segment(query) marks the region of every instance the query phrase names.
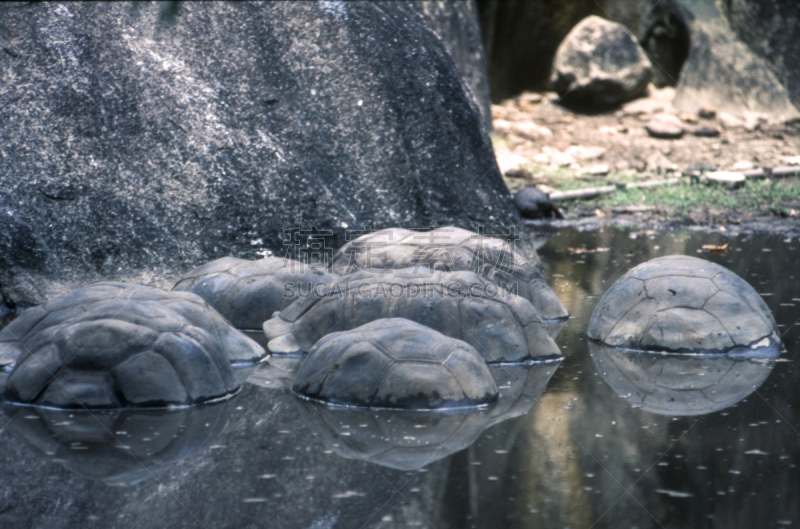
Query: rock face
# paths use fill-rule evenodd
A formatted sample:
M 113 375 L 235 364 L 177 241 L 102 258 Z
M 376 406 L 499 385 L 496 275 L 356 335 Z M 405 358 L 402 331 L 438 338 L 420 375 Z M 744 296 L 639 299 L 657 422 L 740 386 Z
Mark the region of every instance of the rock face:
M 329 334 L 319 340 L 309 352 L 297 374 L 293 389 L 301 395 L 332 404 L 400 409 L 425 409 L 474 407 L 488 404 L 497 400 L 498 391 L 487 366 L 476 350 L 467 343 L 446 336 L 423 325 L 401 318 L 389 318 L 375 321 L 348 331 Z
M 231 365 L 237 362 L 255 362 L 265 355 L 263 349 L 233 328 L 197 296 L 186 292 L 167 292 L 152 288 L 113 283 L 101 283 L 54 299 L 26 311 L 0 332 L 0 357 L 15 357 L 15 364 L 4 390 L 4 397 L 10 401 L 62 408 L 89 408 L 160 407 L 198 403 L 225 396 L 235 391 L 246 374 L 238 378 Z
M 314 225 L 329 249 L 344 243 L 347 228 L 454 224 L 502 232 L 519 221 L 498 170 L 480 114 L 451 56 L 414 7 L 406 2 L 269 2 L 262 4 L 183 4 L 171 26 L 158 23 L 158 7 L 133 8 L 128 4 L 3 4 L 0 8 L 1 69 L 0 118 L 0 289 L 8 308 L 42 302 L 48 295 L 101 279 L 132 279 L 162 286 L 198 264 L 227 255 L 249 258 L 283 250 Z
M 651 78 L 651 64 L 636 40 L 624 26 L 595 16 L 590 16 L 583 20 L 571 31 L 560 45 L 555 57 L 551 81 L 565 104 L 601 109 L 615 106 L 634 98 L 644 93 Z
M 761 114 L 772 120 L 784 120 L 800 117 L 796 106 L 800 101 L 796 93 L 800 85 L 800 65 L 791 70 L 797 54 L 791 42 L 796 42 L 800 36 L 798 24 L 784 20 L 779 24 L 786 24 L 784 31 L 776 30 L 770 16 L 768 21 L 756 19 L 757 25 L 739 28 L 748 32 L 748 41 L 774 43 L 775 47 L 758 49 L 743 42 L 732 28 L 730 22 L 711 0 L 685 1 L 690 10 L 691 48 L 677 85 L 674 105 L 680 109 L 694 111 L 703 106 L 714 108 L 733 115 L 747 117 L 748 113 Z M 761 10 L 754 6 L 771 2 L 747 2 L 750 12 L 764 14 L 767 9 Z M 777 44 L 784 39 L 788 42 L 781 46 Z
M 455 2 L 444 0 L 428 0 L 413 3 L 425 19 L 429 26 L 440 38 L 454 60 L 459 70 L 466 81 L 484 118 L 485 123 L 491 131 L 492 126 L 487 68 L 478 16 L 478 7 L 475 0 Z

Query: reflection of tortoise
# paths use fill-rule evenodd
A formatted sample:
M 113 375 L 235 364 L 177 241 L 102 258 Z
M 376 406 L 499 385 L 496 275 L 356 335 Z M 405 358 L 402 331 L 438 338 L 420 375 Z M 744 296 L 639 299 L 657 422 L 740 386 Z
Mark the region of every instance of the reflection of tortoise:
M 296 376 L 293 388 L 299 395 L 332 404 L 355 406 L 412 409 L 430 409 L 481 406 L 497 400 L 497 388 L 485 363 L 474 348 L 463 342 L 445 336 L 420 324 L 400 318 L 378 320 L 348 331 L 329 334 L 320 339 L 308 354 Z
M 276 312 L 284 309 L 302 295 L 312 295 L 315 287 L 321 288 L 334 282 L 337 278 L 321 269 L 312 267 L 294 260 L 275 257 L 252 261 L 230 257 L 224 257 L 196 268 L 184 275 L 176 284 L 173 291 L 190 291 L 200 296 L 229 321 L 235 327 L 263 337 L 262 324 Z
M 487 410 L 479 409 L 435 410 L 396 410 L 338 407 L 329 406 L 312 401 L 297 400 L 307 421 L 319 435 L 327 448 L 342 457 L 364 461 L 399 470 L 416 470 L 461 450 L 472 444 L 486 427 L 489 416 Z
M 498 403 L 489 410 L 489 426 L 526 414 L 530 411 L 544 392 L 549 381 L 559 366 L 562 359 L 557 359 L 551 362 L 527 366 L 496 366 L 490 367 L 491 374 L 498 388 Z
M 257 344 L 234 329 L 196 295 L 184 292 L 166 292 L 154 288 L 116 283 L 100 283 L 54 299 L 26 311 L 0 333 L 0 347 L 18 358 L 6 384 L 5 395 L 8 400 L 65 408 L 101 408 L 162 406 L 190 404 L 226 396 L 236 390 L 240 383 L 231 365 L 243 364 L 251 366 L 265 353 Z
M 435 272 L 425 269 L 387 270 L 383 275 L 364 270 L 342 278 L 329 289 L 324 296 L 300 299 L 263 325 L 272 353 L 289 353 L 309 350 L 314 343 L 327 333 L 348 330 L 381 318 L 402 317 L 422 324 L 453 338 L 465 341 L 476 349 L 488 363 L 518 362 L 560 357 L 561 353 L 549 335 L 535 308 L 525 299 L 507 292 L 492 282 L 472 272 Z
M 607 291 L 598 304 L 590 321 L 588 335 L 590 339 L 611 346 L 640 350 L 703 352 L 719 352 L 751 358 L 755 356 L 775 357 L 779 352 L 779 335 L 771 313 L 755 290 L 737 275 L 721 266 L 698 258 L 683 256 L 669 256 L 651 260 L 630 270 Z
M 365 269 L 396 269 L 424 266 L 435 270 L 456 271 L 473 271 L 523 297 L 531 302 L 545 322 L 551 325 L 554 334 L 568 317 L 568 313 L 543 277 L 538 257 L 533 263 L 514 250 L 512 244 L 499 239 L 480 235 L 470 231 L 454 227 L 444 227 L 427 232 L 419 232 L 397 228 L 386 229 L 364 235 L 344 245 L 334 257 L 332 266 L 335 273 L 343 275 Z
M 39 407 L 26 408 L 21 414 L 18 406 L 7 404 L 3 406 L 13 430 L 22 436 L 41 455 L 88 479 L 99 480 L 111 485 L 133 485 L 206 448 L 216 440 L 226 426 L 235 398 L 226 401 L 170 410 L 108 410 L 104 411 L 58 410 Z
M 765 380 L 775 365 L 775 361 L 758 355 L 752 358 L 719 354 L 700 354 L 666 353 L 643 351 L 628 351 L 589 341 L 590 352 L 599 372 L 615 392 L 636 406 L 650 412 L 665 415 L 698 415 L 721 410 L 738 402 L 756 390 Z

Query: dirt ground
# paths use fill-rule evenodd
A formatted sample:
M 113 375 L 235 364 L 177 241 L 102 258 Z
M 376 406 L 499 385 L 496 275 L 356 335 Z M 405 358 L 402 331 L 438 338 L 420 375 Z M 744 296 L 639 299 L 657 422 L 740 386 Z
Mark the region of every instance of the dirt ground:
M 616 111 L 593 115 L 577 114 L 557 104 L 558 98 L 554 93 L 527 93 L 492 107 L 498 157 L 503 172 L 512 171 L 522 165 L 520 157 L 543 169 L 562 167 L 590 173 L 593 167 L 607 165 L 610 172 L 636 171 L 644 176 L 667 172 L 688 172 L 692 167 L 711 166 L 724 170 L 800 165 L 800 121 L 785 123 L 768 123 L 762 115 L 750 114 L 744 120 L 707 108 L 705 114 L 682 113 L 672 107 L 671 102 L 674 92 L 671 88 L 657 89 L 651 86 L 648 97 L 631 101 Z M 649 136 L 645 127 L 654 116 L 663 113 L 672 114 L 680 119 L 686 132 L 680 139 L 662 139 Z M 718 137 L 706 137 L 693 135 L 700 129 L 719 132 Z M 537 171 L 529 171 L 535 180 Z
M 603 186 L 622 177 L 628 181 L 649 181 L 716 170 L 758 173 L 759 169 L 794 168 L 800 171 L 800 121 L 772 124 L 762 116 L 746 113 L 739 118 L 709 109 L 694 113 L 683 113 L 672 107 L 673 88 L 657 89 L 651 85 L 648 96 L 632 101 L 613 111 L 591 115 L 575 113 L 559 105 L 556 93 L 526 93 L 492 107 L 495 152 L 506 182 L 512 192 L 529 185 L 536 185 L 546 190 L 575 188 L 576 180 L 584 180 L 579 186 L 594 185 Z M 671 114 L 685 131 L 681 138 L 667 139 L 653 137 L 645 127 L 659 114 Z M 717 210 L 712 220 L 696 214 L 682 219 L 659 216 L 658 221 L 680 221 L 685 223 L 738 221 Z M 639 220 L 647 221 L 653 214 L 644 211 Z M 570 207 L 574 211 L 582 208 Z

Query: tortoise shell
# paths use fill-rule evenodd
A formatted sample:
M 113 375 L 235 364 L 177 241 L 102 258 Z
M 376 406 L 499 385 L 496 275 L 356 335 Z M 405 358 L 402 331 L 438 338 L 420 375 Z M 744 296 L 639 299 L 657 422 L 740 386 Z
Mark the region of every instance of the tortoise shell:
M 333 273 L 344 275 L 367 269 L 398 269 L 422 266 L 437 270 L 452 271 L 473 271 L 531 302 L 545 322 L 556 324 L 551 326 L 553 336 L 561 329 L 561 324 L 569 318 L 568 313 L 542 275 L 542 267 L 534 250 L 533 261 L 529 261 L 508 242 L 451 226 L 424 232 L 395 228 L 386 229 L 367 234 L 347 243 L 335 254 L 332 264 Z
M 658 258 L 639 265 L 627 272 L 604 294 L 594 311 L 589 324 L 588 335 L 591 340 L 611 346 L 640 350 L 700 352 L 726 352 L 736 354 L 778 356 L 780 340 L 776 325 L 771 313 L 757 292 L 741 278 L 726 268 L 699 258 L 677 255 Z
M 383 274 L 361 271 L 342 278 L 321 297 L 311 297 L 299 300 L 264 324 L 269 350 L 274 353 L 295 353 L 308 351 L 325 334 L 353 329 L 377 319 L 401 317 L 420 323 L 450 337 L 465 341 L 476 349 L 488 363 L 511 363 L 562 357 L 535 308 L 526 299 L 507 292 L 489 280 L 472 272 L 453 272 L 433 271 L 426 269 L 387 270 Z
M 253 364 L 264 355 L 263 349 L 233 328 L 198 296 L 184 292 L 166 292 L 155 288 L 114 283 L 101 283 L 59 297 L 26 311 L 0 333 L 0 351 L 17 359 L 5 386 L 5 397 L 12 401 L 62 408 L 103 408 L 169 406 L 192 404 L 225 397 L 236 391 L 241 380 L 234 372 L 232 364 Z
M 269 257 L 254 261 L 236 258 L 230 256 L 215 260 L 192 270 L 180 278 L 172 290 L 193 292 L 201 297 L 238 329 L 260 331 L 265 320 L 270 319 L 275 312 L 283 310 L 299 297 L 313 293 L 314 288 L 331 284 L 339 279 L 324 270 L 287 258 Z
M 390 318 L 377 320 L 348 331 L 329 334 L 320 339 L 309 352 L 295 378 L 293 390 L 302 396 L 332 404 L 355 406 L 412 409 L 428 409 L 481 406 L 496 400 L 498 391 L 487 366 L 476 350 L 465 342 L 451 338 L 420 324 L 401 318 Z

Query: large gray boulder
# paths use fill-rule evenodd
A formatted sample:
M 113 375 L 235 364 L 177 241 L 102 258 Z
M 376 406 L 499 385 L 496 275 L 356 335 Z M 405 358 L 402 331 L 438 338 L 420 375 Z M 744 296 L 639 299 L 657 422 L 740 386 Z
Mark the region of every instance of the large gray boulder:
M 693 112 L 702 107 L 711 107 L 740 117 L 761 116 L 773 122 L 800 118 L 800 63 L 797 58 L 800 47 L 797 43 L 800 39 L 800 11 L 793 2 L 776 3 L 756 0 L 741 1 L 721 12 L 714 0 L 681 0 L 687 12 L 691 38 L 690 50 L 677 83 L 674 104 L 677 108 Z
M 450 54 L 413 5 L 405 2 L 268 2 L 260 3 L 182 3 L 171 25 L 159 23 L 159 7 L 116 3 L 26 3 L 0 5 L 0 160 L 0 289 L 6 308 L 41 303 L 47 296 L 98 280 L 124 280 L 163 286 L 198 264 L 227 255 L 250 259 L 284 251 L 285 230 L 295 228 L 292 238 L 316 225 L 330 249 L 344 242 L 348 228 L 453 224 L 476 230 L 505 231 L 518 222 L 476 105 Z
M 560 45 L 555 56 L 551 80 L 563 103 L 597 109 L 612 107 L 644 94 L 651 79 L 651 63 L 633 35 L 622 25 L 591 15 L 574 27 Z

